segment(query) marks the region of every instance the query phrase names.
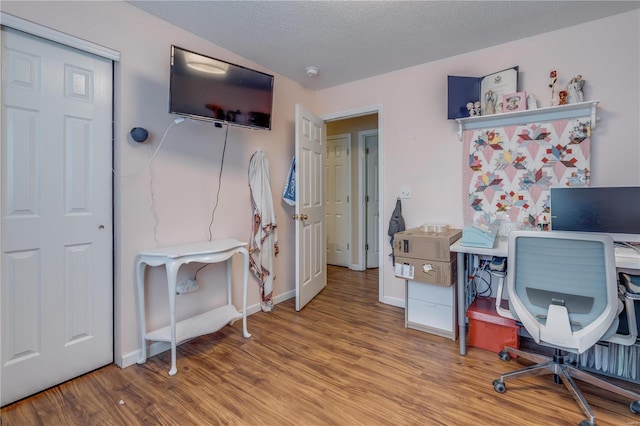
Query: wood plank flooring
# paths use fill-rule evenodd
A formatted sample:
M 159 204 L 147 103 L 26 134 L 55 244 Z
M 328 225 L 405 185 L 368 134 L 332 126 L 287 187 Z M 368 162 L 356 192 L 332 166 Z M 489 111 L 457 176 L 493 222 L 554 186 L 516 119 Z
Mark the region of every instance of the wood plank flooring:
M 248 327 L 253 336 L 246 340 L 242 337 L 240 321 L 215 333 L 192 340 L 178 347 L 178 374 L 172 378 L 167 375 L 170 359 L 168 351 L 151 358 L 143 365 L 135 365 L 124 369 L 111 365 L 3 408 L 1 412 L 3 425 L 276 425 L 575 425 L 585 417 L 565 388 L 546 376 L 511 382 L 505 395 L 493 391 L 492 381 L 502 373 L 519 367 L 518 361 L 502 362 L 494 353 L 470 347 L 466 357 L 459 356 L 459 342 L 404 328 L 404 310 L 379 303 L 377 271 L 352 272 L 343 268 L 329 267 L 328 286 L 301 312 L 296 313 L 293 299 L 277 305 L 274 312 L 253 314 L 248 319 Z M 629 412 L 629 402 L 580 383 L 584 394 L 595 412 L 599 425 L 640 425 L 640 417 Z M 638 392 L 640 387 L 623 382 Z

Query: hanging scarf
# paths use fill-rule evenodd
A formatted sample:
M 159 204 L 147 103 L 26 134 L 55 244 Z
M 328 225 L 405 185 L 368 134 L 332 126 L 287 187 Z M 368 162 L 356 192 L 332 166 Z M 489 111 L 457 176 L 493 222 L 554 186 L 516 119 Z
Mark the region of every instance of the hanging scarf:
M 251 158 L 249 168 L 249 180 L 254 220 L 249 250 L 250 258 L 250 268 L 259 281 L 261 298 L 260 302 L 262 311 L 269 312 L 273 310 L 273 282 L 275 278 L 274 269 L 274 259 L 279 250 L 277 237 L 275 216 L 270 185 L 269 162 L 264 152 L 259 148 Z

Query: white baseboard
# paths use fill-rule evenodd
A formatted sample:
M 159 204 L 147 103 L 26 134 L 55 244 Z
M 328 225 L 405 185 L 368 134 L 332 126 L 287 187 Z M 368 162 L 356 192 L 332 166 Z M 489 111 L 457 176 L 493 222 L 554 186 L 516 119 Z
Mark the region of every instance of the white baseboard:
M 130 366 L 136 364 L 140 356 L 140 349 L 134 351 L 124 355 L 120 361 L 116 360 L 116 364 L 122 368 L 125 368 Z M 147 358 L 157 355 L 165 351 L 170 350 L 170 343 L 166 342 L 152 342 L 147 349 Z
M 295 297 L 295 289 L 293 289 L 285 293 L 279 295 L 274 298 L 274 304 L 278 304 Z
M 128 367 L 137 363 L 140 355 L 140 349 L 139 349 L 123 355 L 121 359 L 116 359 L 115 363 L 122 368 Z M 166 342 L 152 342 L 147 349 L 147 358 L 157 355 L 165 351 L 170 350 L 170 343 Z M 295 297 L 295 289 L 277 296 L 274 299 L 274 304 L 279 304 L 291 298 Z M 258 303 L 247 307 L 247 315 L 248 317 L 253 314 L 261 311 L 260 304 Z
M 383 299 L 382 303 L 402 308 L 404 309 L 406 304 L 404 299 L 394 297 L 384 296 Z
M 358 271 L 363 271 L 367 269 L 360 264 L 350 264 L 352 265 L 348 268 L 351 270 Z

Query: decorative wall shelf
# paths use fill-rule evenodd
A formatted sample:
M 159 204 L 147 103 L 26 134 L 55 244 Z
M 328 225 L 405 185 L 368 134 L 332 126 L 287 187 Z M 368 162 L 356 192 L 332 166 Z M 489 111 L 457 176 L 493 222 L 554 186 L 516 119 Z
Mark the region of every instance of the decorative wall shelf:
M 535 122 L 540 122 L 589 116 L 591 117 L 591 129 L 596 128 L 596 108 L 599 100 L 585 102 L 520 111 L 490 115 L 460 118 L 456 119 L 458 126 L 458 137 L 462 141 L 464 131 L 486 128 L 491 128 L 525 124 Z

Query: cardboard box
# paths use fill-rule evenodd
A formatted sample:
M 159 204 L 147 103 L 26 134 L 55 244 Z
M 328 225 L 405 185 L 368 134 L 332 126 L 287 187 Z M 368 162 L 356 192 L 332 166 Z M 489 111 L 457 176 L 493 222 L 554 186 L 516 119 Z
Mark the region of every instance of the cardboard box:
M 440 286 L 452 286 L 457 276 L 457 262 L 455 258 L 452 262 L 442 262 L 423 259 L 417 259 L 399 256 L 395 256 L 396 265 L 409 266 L 409 268 L 402 268 L 405 272 L 409 270 L 413 270 L 413 276 L 396 274 L 399 278 L 403 278 L 412 281 Z
M 462 231 L 458 229 L 449 229 L 448 231 L 439 233 L 429 233 L 421 231 L 420 228 L 414 228 L 394 234 L 394 256 L 405 258 L 420 259 L 443 262 L 450 262 L 456 258 L 457 253 L 450 251 L 450 245 L 461 237 Z
M 519 348 L 519 337 L 518 333 L 519 327 L 514 320 L 499 316 L 495 309 L 495 299 L 477 297 L 467 310 L 467 314 L 469 318 L 469 322 L 468 345 L 488 350 L 497 353 L 503 350 L 506 345 L 515 348 Z

